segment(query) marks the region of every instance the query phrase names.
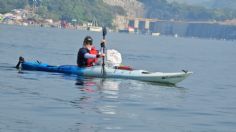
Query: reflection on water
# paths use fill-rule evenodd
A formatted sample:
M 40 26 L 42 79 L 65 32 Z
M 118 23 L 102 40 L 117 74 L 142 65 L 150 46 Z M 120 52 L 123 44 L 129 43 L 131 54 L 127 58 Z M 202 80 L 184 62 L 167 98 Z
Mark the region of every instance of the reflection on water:
M 96 131 L 101 130 L 108 129 L 112 130 L 113 129 L 117 130 L 117 128 L 121 129 L 121 127 L 112 125 L 109 122 L 116 116 L 118 109 L 117 110 L 117 105 L 119 101 L 119 89 L 120 81 L 115 81 L 106 79 L 98 78 L 91 78 L 77 77 L 76 80 L 75 85 L 80 91 L 82 96 L 77 98 L 72 101 L 71 102 L 73 107 L 81 109 L 80 110 L 82 115 L 86 116 L 86 121 L 80 121 L 76 122 L 74 128 L 72 128 L 73 130 L 82 131 Z M 95 122 L 96 120 L 100 120 L 100 122 L 104 122 L 105 123 L 100 125 L 96 123 Z M 88 115 L 92 115 L 96 116 L 94 117 L 90 120 L 91 116 L 88 117 Z M 102 118 L 96 119 L 95 117 L 104 117 Z
M 119 95 L 118 93 L 119 87 L 119 83 L 121 82 L 116 81 L 108 80 L 100 78 L 98 79 L 91 78 L 77 77 L 75 85 L 78 86 L 78 90 L 79 88 L 81 92 L 84 92 L 83 96 L 73 101 L 72 102 L 74 106 L 77 106 L 82 109 L 89 109 L 85 107 L 90 107 L 91 105 L 86 104 L 88 103 L 93 104 L 100 101 L 100 102 L 104 101 L 109 102 L 113 102 L 117 101 Z M 93 106 L 92 110 L 93 109 L 95 109 L 99 110 L 97 112 L 105 114 L 116 114 L 115 107 L 116 109 L 115 103 L 107 105 L 108 104 L 97 103 L 100 105 Z
M 89 78 L 85 78 L 77 77 L 75 81 L 75 86 L 82 94 L 71 102 L 73 107 L 79 108 L 82 115 L 86 116 L 86 121 L 77 121 L 73 129 L 80 130 L 94 131 L 105 130 L 124 130 L 134 127 L 127 122 L 132 120 L 133 124 L 137 123 L 137 132 L 139 128 L 148 127 L 148 123 L 149 124 L 152 124 L 156 117 L 163 116 L 159 114 L 161 113 L 181 111 L 181 108 L 176 104 L 181 105 L 185 97 L 187 90 L 186 88 L 174 86 L 169 86 L 161 84 L 138 81 L 133 80 L 113 79 Z M 147 125 L 140 124 L 140 119 L 147 123 Z M 90 120 L 90 115 L 98 117 Z M 143 114 L 143 111 L 148 111 L 148 114 Z M 94 120 L 99 120 L 101 123 L 94 122 Z M 130 108 L 133 111 L 129 111 Z M 120 122 L 117 124 L 114 122 Z
M 91 78 L 77 77 L 75 85 L 79 87 L 78 88 L 82 91 L 89 92 L 94 92 L 98 91 L 102 93 L 105 93 L 105 95 L 112 95 L 110 96 L 105 96 L 108 98 L 117 98 L 118 94 L 119 86 L 120 82 L 118 81 L 114 81 L 101 78 L 97 79 Z M 95 88 L 97 89 L 94 89 Z
M 119 81 L 115 81 L 103 79 L 101 79 L 100 83 L 97 83 L 97 86 L 101 92 L 105 94 L 105 98 L 113 99 L 117 99 L 118 98 L 118 94 L 120 82 Z

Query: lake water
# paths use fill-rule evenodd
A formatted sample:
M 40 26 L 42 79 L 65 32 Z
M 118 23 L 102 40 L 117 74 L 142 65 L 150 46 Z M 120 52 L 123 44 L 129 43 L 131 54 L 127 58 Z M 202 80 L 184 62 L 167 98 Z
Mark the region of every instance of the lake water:
M 24 27 L 0 25 L 0 132 L 111 132 L 115 131 L 126 132 L 210 132 L 236 132 L 236 41 L 228 41 L 210 40 L 191 38 L 156 37 L 141 35 L 133 35 L 113 33 L 108 33 L 107 37 L 107 48 L 112 49 L 116 49 L 122 53 L 123 59 L 123 64 L 130 65 L 138 69 L 142 69 L 153 71 L 174 72 L 186 69 L 194 72 L 194 74 L 174 87 L 133 80 L 88 78 L 83 78 L 75 76 L 62 74 L 32 71 L 24 71 L 20 73 L 14 67 L 16 64 L 19 56 L 23 56 L 26 60 L 37 60 L 55 65 L 70 64 L 75 64 L 76 60 L 77 50 L 81 47 L 83 38 L 87 35 L 92 35 L 98 48 L 102 37 L 101 33 L 73 30 L 32 27 Z

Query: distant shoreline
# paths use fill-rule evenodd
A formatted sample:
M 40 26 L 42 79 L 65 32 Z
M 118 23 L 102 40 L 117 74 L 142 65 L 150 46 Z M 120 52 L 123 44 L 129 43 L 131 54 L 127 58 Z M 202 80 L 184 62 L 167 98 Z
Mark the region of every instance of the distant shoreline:
M 180 38 L 178 37 L 183 38 L 193 38 L 206 39 L 221 40 L 232 41 L 236 41 L 236 37 L 233 39 L 218 38 L 203 36 L 204 35 L 200 36 L 197 35 L 195 36 L 188 35 L 190 36 L 185 36 L 177 34 L 162 34 L 157 36 L 153 35 L 153 37 L 165 36 L 168 37 Z M 32 28 L 36 27 L 41 28 L 39 27 L 44 28 L 52 28 L 57 29 L 70 30 L 74 30 L 85 31 L 92 32 L 96 33 L 94 31 L 90 31 L 86 29 L 74 28 L 62 28 L 46 26 L 30 25 L 27 26 L 14 24 L 8 24 L 0 23 L 0 25 L 8 26 L 23 27 L 32 27 Z M 129 33 L 119 32 L 109 30 L 112 32 L 123 34 L 129 34 L 144 35 L 144 36 L 148 34 L 133 33 Z M 1 29 L 0 27 L 0 31 L 2 31 Z M 199 31 L 201 31 L 200 28 Z M 151 33 L 150 36 L 152 36 Z M 235 27 L 236 29 L 236 26 Z

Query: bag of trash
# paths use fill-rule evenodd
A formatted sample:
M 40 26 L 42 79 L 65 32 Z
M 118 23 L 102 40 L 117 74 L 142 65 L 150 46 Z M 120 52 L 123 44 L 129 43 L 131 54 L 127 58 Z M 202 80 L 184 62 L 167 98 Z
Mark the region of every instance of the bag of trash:
M 107 58 L 106 63 L 107 65 L 112 67 L 116 66 L 120 66 L 122 62 L 122 58 L 120 53 L 116 50 L 112 49 L 108 50 L 107 49 L 106 60 Z

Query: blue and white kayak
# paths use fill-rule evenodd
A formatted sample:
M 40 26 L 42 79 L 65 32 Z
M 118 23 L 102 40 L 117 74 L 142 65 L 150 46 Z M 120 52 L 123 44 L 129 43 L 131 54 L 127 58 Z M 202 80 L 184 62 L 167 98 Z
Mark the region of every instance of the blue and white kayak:
M 71 74 L 75 74 L 81 76 L 103 78 L 101 77 L 110 78 L 121 78 L 138 80 L 145 81 L 162 83 L 175 84 L 182 81 L 190 75 L 192 74 L 192 72 L 184 71 L 172 73 L 155 72 L 151 72 L 144 70 L 130 70 L 120 69 L 113 67 L 106 67 L 105 65 L 105 77 L 101 72 L 102 66 L 97 66 L 82 68 L 75 65 L 66 65 L 56 66 L 50 65 L 36 61 L 29 62 L 25 61 L 21 62 L 21 69 L 24 70 L 31 70 L 40 71 L 53 72 Z

